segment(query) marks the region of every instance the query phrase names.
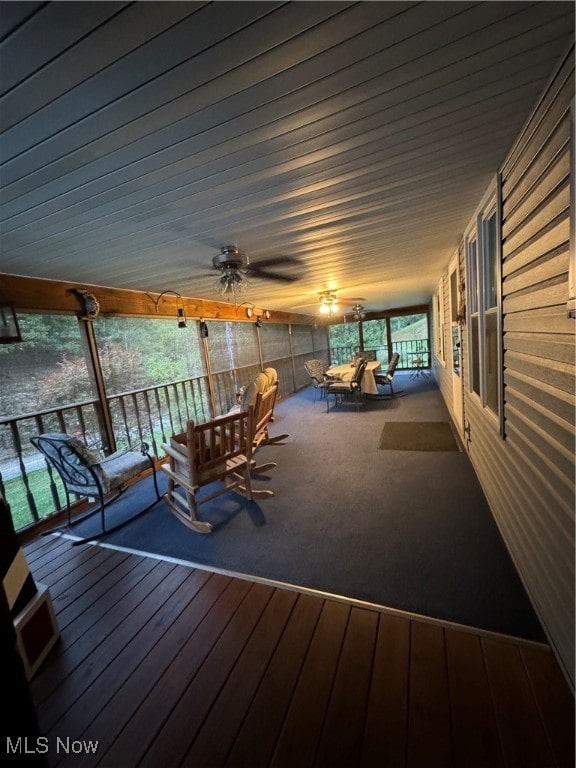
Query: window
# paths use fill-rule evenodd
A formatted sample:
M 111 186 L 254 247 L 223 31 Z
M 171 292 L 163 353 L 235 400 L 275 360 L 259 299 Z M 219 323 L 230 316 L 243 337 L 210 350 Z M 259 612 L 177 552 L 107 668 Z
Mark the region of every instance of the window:
M 18 312 L 18 319 L 23 342 L 0 346 L 0 459 L 3 496 L 10 505 L 15 529 L 19 530 L 53 512 L 58 495 L 62 506 L 65 498 L 60 480 L 56 475 L 50 476 L 45 463 L 30 442 L 31 437 L 42 432 L 67 432 L 79 436 L 95 433 L 98 429 L 97 398 L 84 351 L 78 319 L 74 316 L 59 314 L 41 314 Z
M 362 331 L 363 345 L 365 350 L 375 350 L 377 354 L 377 359 L 387 365 L 389 356 L 388 353 L 388 325 L 386 317 L 381 319 L 368 320 L 362 321 Z
M 75 316 L 26 313 L 18 312 L 18 318 L 23 341 L 19 343 L 0 346 L 0 420 L 91 399 L 96 397 L 84 353 L 78 320 Z M 60 431 L 57 424 L 50 424 L 50 429 Z
M 400 363 L 403 368 L 416 368 L 422 366 L 426 368 L 430 368 L 429 345 L 429 326 L 427 313 L 420 313 L 416 314 L 391 316 L 389 320 L 392 346 L 391 352 L 398 352 L 400 356 Z
M 348 322 L 335 324 L 329 326 L 329 339 L 331 354 L 331 361 L 336 364 L 349 362 L 353 355 L 360 350 L 359 322 Z
M 179 329 L 173 319 L 153 318 L 109 317 L 100 315 L 93 322 L 95 334 L 107 395 L 111 396 L 123 392 L 166 384 L 174 381 L 201 376 L 206 372 L 195 323 L 189 322 L 187 329 Z
M 501 411 L 501 321 L 500 262 L 499 233 L 500 227 L 496 195 L 494 191 L 481 210 L 466 240 L 469 320 L 468 325 L 469 369 L 469 390 L 477 395 L 482 405 L 499 418 Z

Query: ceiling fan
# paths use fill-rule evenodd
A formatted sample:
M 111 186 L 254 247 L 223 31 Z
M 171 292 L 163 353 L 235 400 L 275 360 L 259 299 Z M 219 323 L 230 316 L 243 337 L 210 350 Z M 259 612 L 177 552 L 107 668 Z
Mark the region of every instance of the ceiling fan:
M 212 258 L 212 268 L 220 273 L 216 281 L 216 291 L 222 294 L 244 292 L 249 285 L 251 278 L 272 280 L 282 282 L 293 282 L 299 278 L 295 275 L 277 271 L 271 268 L 281 268 L 285 266 L 299 265 L 299 261 L 293 257 L 287 256 L 272 257 L 267 259 L 262 259 L 257 262 L 251 263 L 247 255 L 239 250 L 236 245 L 226 245 L 221 248 L 220 253 Z
M 351 315 L 352 319 L 359 321 L 365 318 L 366 315 L 364 310 L 364 306 L 358 303 L 352 307 L 352 311 Z
M 359 297 L 336 297 L 336 290 L 325 290 L 318 293 L 319 298 L 315 301 L 295 306 L 291 309 L 297 309 L 315 305 L 319 305 L 319 310 L 321 314 L 329 315 L 336 314 L 339 310 L 339 304 L 356 304 L 366 299 Z

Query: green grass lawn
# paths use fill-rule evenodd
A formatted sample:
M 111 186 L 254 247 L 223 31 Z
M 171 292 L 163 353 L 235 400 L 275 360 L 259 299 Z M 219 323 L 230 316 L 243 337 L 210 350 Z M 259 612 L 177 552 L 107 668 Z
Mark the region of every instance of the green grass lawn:
M 15 530 L 18 531 L 32 524 L 35 520 L 28 499 L 28 492 L 21 476 L 9 480 L 4 483 L 5 498 L 10 506 Z M 39 520 L 55 512 L 54 501 L 50 489 L 48 472 L 45 468 L 27 473 L 29 488 L 35 502 Z M 62 484 L 59 478 L 55 477 L 54 482 L 58 490 L 58 495 L 62 506 L 65 507 L 65 495 Z

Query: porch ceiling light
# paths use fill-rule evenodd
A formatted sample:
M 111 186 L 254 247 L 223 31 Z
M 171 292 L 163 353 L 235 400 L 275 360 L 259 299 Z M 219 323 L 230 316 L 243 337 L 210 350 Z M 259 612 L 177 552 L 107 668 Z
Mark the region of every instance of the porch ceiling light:
M 246 293 L 249 283 L 240 269 L 236 264 L 227 264 L 220 267 L 222 269 L 222 273 L 215 282 L 214 288 L 215 292 L 224 295 L 230 294 L 234 296 L 241 293 Z
M 261 321 L 263 318 L 270 319 L 271 315 L 270 310 L 264 309 L 258 307 L 254 304 L 250 302 L 244 302 L 236 308 L 236 314 L 237 316 L 239 311 L 244 307 L 244 311 L 248 319 L 255 317 Z M 263 324 L 261 322 L 259 327 Z

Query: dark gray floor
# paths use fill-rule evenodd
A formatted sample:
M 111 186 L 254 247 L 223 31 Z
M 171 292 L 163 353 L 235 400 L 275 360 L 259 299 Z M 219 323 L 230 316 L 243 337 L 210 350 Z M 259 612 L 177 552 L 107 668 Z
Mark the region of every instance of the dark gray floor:
M 279 464 L 259 486 L 273 488 L 275 497 L 256 503 L 228 494 L 203 507 L 203 516 L 216 525 L 214 533 L 203 536 L 186 529 L 161 502 L 148 513 L 105 539 L 116 545 L 160 554 L 255 576 L 264 577 L 445 620 L 535 640 L 545 639 L 496 526 L 466 452 L 423 452 L 379 450 L 378 445 L 384 421 L 435 421 L 450 420 L 441 395 L 432 380 L 409 380 L 406 375 L 396 375 L 394 384 L 406 394 L 393 400 L 370 401 L 358 411 L 347 405 L 327 412 L 325 404 L 309 388 L 278 404 L 271 434 L 290 433 L 286 443 L 261 447 L 258 454 L 259 461 L 275 461 Z M 142 503 L 140 496 L 149 492 L 150 481 L 143 482 L 122 504 Z M 77 532 L 84 536 L 89 530 L 86 523 Z

